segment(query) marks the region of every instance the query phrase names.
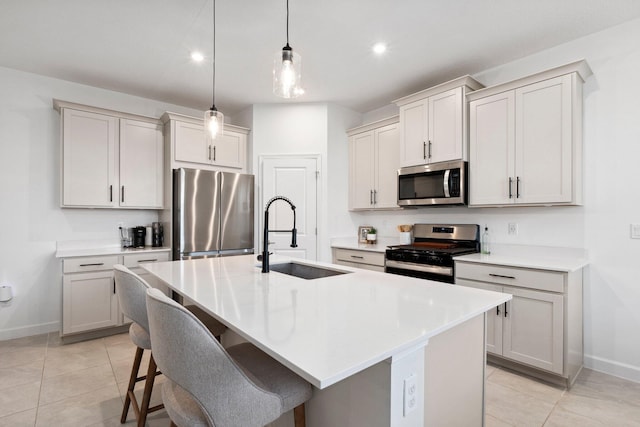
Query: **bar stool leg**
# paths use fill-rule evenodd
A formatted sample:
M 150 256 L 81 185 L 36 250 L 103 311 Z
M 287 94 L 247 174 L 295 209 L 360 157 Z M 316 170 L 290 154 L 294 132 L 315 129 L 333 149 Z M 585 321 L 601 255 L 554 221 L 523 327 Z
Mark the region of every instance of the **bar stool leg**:
M 305 427 L 306 425 L 305 412 L 305 406 L 303 402 L 302 404 L 301 404 L 294 408 L 294 423 L 295 427 Z
M 130 393 L 134 393 L 133 392 L 136 382 L 139 369 L 144 350 L 137 346 L 136 353 L 134 359 L 134 363 L 131 372 L 130 379 L 128 387 L 122 413 L 120 422 L 125 424 L 131 402 Z
M 146 378 L 144 391 L 138 419 L 138 427 L 144 427 L 146 420 L 148 412 L 150 412 L 149 407 L 152 392 L 155 379 L 157 372 L 157 366 L 153 356 L 153 352 L 151 352 L 150 357 L 148 369 Z M 159 404 L 160 408 L 155 407 L 150 411 L 160 409 L 164 406 Z

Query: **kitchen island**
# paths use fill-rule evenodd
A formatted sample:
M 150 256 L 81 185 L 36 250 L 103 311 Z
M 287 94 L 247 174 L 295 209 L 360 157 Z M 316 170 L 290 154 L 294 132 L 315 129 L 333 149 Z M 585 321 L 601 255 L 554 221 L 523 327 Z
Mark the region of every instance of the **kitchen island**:
M 295 262 L 346 272 L 330 277 L 307 280 L 276 272 L 262 273 L 254 255 L 147 264 L 142 266 L 179 294 L 191 300 L 228 326 L 231 330 L 258 347 L 314 385 L 314 396 L 307 404 L 307 425 L 311 427 L 334 426 L 396 426 L 483 425 L 485 342 L 485 312 L 509 300 L 511 295 L 347 267 L 301 260 Z M 272 265 L 284 261 L 272 256 Z

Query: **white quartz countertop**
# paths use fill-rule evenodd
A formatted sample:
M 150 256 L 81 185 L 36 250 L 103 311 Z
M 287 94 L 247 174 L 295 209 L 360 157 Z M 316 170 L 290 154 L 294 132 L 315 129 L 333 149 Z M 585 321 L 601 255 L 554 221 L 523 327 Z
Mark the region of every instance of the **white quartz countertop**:
M 103 240 L 98 240 L 94 241 L 63 241 L 57 242 L 56 254 L 56 258 L 64 258 L 90 256 L 113 255 L 139 253 L 168 252 L 172 249 L 168 247 L 155 247 L 133 248 L 122 248 L 119 241 Z
M 571 272 L 576 271 L 586 266 L 589 262 L 587 254 L 584 249 L 576 248 L 569 248 L 538 246 L 517 245 L 494 245 L 490 254 L 472 254 L 455 257 L 456 262 L 461 261 L 476 263 L 547 270 L 566 272 Z
M 400 244 L 399 238 L 387 237 L 379 237 L 375 244 L 363 243 L 359 243 L 357 237 L 337 237 L 331 239 L 331 247 L 334 248 L 350 249 L 384 253 L 388 246 L 396 245 Z
M 348 267 L 300 260 L 296 262 L 328 267 L 350 273 L 320 279 L 306 280 L 276 272 L 262 273 L 254 255 L 144 264 L 143 268 L 159 278 L 175 291 L 187 297 L 242 336 L 319 388 L 324 388 L 390 357 L 425 346 L 430 338 L 511 299 L 510 295 Z M 271 265 L 288 259 L 272 256 Z

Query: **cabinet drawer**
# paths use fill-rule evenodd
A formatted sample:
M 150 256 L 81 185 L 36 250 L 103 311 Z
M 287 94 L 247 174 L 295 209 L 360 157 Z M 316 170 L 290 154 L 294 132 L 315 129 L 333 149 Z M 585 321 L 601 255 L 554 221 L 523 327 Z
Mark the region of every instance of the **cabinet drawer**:
M 468 263 L 456 261 L 456 278 L 461 278 L 473 280 L 541 290 L 555 292 L 564 292 L 565 273 L 541 270 L 528 269 L 484 264 Z
M 145 252 L 147 253 L 131 254 L 127 254 L 123 256 L 123 264 L 128 268 L 134 268 L 139 266 L 139 264 L 144 263 L 156 262 L 167 261 L 169 260 L 169 252 L 151 252 L 153 253 Z
M 67 258 L 63 260 L 63 273 L 70 273 L 81 272 L 96 271 L 111 270 L 114 264 L 118 264 L 118 255 L 108 255 L 106 256 L 85 257 L 77 258 Z
M 375 265 L 379 266 L 384 267 L 385 263 L 385 254 L 375 252 L 344 249 L 334 249 L 334 253 L 336 260 L 340 261 L 344 261 L 354 263 Z

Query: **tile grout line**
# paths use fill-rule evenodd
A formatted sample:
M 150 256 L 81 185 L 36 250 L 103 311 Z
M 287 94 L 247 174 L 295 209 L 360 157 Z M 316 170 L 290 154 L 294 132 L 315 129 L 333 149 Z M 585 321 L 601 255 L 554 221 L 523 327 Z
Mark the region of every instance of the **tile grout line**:
M 40 383 L 38 394 L 38 398 L 36 404 L 36 412 L 34 420 L 34 427 L 37 425 L 40 408 L 40 402 L 44 381 L 44 372 L 48 353 L 50 340 L 50 336 L 52 332 L 47 333 L 47 338 L 45 347 L 45 351 L 42 368 Z

